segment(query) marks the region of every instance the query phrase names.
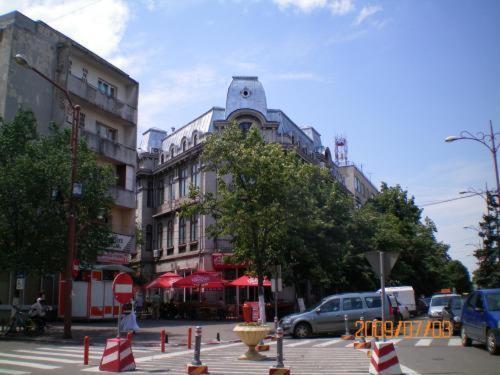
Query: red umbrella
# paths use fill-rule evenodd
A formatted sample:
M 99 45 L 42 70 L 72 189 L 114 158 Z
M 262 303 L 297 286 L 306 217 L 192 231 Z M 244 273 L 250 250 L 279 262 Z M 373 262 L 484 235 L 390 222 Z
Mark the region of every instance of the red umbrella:
M 190 275 L 174 282 L 172 286 L 176 288 L 224 288 L 227 282 L 219 278 L 216 274 L 212 272 L 202 271 L 196 271 Z
M 229 283 L 229 286 L 237 286 L 241 287 L 254 286 L 258 286 L 258 278 L 256 277 L 249 276 L 245 275 Z M 271 282 L 265 277 L 263 282 L 263 286 L 266 287 L 271 287 Z
M 145 286 L 146 289 L 155 288 L 171 288 L 173 283 L 178 280 L 179 280 L 183 277 L 179 275 L 174 273 L 168 272 L 163 274 L 156 279 L 149 283 Z

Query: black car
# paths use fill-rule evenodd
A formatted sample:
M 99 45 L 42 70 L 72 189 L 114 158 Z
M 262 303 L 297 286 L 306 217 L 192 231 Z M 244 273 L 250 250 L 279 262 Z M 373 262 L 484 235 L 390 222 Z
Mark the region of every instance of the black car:
M 442 321 L 449 321 L 453 328 L 453 332 L 460 330 L 461 326 L 461 318 L 463 303 L 462 297 L 452 297 L 446 306 L 444 306 L 442 314 Z
M 417 313 L 418 315 L 427 314 L 429 307 L 429 305 L 430 301 L 426 301 L 429 299 L 425 298 L 420 298 L 416 301 L 416 305 Z

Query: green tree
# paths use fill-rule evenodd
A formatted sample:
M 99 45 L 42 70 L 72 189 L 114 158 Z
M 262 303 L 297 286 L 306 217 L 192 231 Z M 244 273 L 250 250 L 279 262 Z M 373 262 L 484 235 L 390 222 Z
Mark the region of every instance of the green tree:
M 498 230 L 499 223 L 498 212 L 498 206 L 492 194 L 487 191 L 487 213 L 483 215 L 483 219 L 479 224 L 481 230 L 479 234 L 483 241 L 483 246 L 475 250 L 474 255 L 477 259 L 478 269 L 474 271 L 473 278 L 478 287 L 485 288 L 496 288 L 500 283 L 500 263 L 499 259 Z
M 11 122 L 0 122 L 0 261 L 4 270 L 13 271 L 25 270 L 45 274 L 63 270 L 67 252 L 67 240 L 68 226 L 66 202 L 70 192 L 70 132 L 53 125 L 48 136 L 38 136 L 36 132 L 36 120 L 31 112 L 20 111 Z M 100 219 L 109 213 L 112 202 L 108 192 L 114 181 L 112 170 L 97 164 L 95 153 L 87 147 L 85 141 L 81 140 L 78 146 L 78 155 L 77 180 L 83 184 L 83 196 L 77 200 L 76 206 L 77 228 L 77 257 L 84 261 L 94 261 L 98 252 L 109 246 L 113 240 L 110 226 Z
M 452 288 L 456 288 L 457 293 L 469 293 L 472 289 L 472 284 L 469 273 L 466 267 L 458 260 L 450 260 L 447 265 L 445 272 L 449 280 L 448 287 Z
M 399 186 L 391 187 L 384 183 L 381 186 L 380 193 L 373 198 L 355 214 L 355 223 L 356 229 L 352 235 L 354 242 L 354 247 L 361 251 L 377 250 L 382 251 L 396 251 L 400 253 L 399 258 L 389 277 L 388 285 L 412 285 L 418 294 L 430 294 L 448 285 L 448 280 L 444 269 L 450 259 L 447 253 L 448 246 L 436 240 L 435 235 L 437 229 L 434 223 L 428 218 L 421 220 L 421 209 L 416 205 L 413 197 L 408 198 L 408 193 Z
M 279 144 L 265 143 L 258 130 L 254 126 L 245 132 L 233 123 L 222 131 L 211 136 L 207 141 L 201 156 L 205 171 L 213 172 L 216 177 L 216 193 L 207 192 L 203 194 L 192 188 L 189 193 L 195 204 L 184 204 L 181 215 L 189 216 L 195 213 L 210 214 L 215 218 L 215 224 L 209 228 L 211 235 L 218 237 L 230 237 L 233 245 L 235 258 L 247 262 L 257 275 L 259 288 L 259 301 L 263 313 L 263 277 L 270 273 L 276 264 L 283 263 L 286 256 L 283 245 L 286 241 L 290 226 L 304 219 L 299 216 L 304 206 L 302 191 L 303 164 L 294 153 L 287 153 Z

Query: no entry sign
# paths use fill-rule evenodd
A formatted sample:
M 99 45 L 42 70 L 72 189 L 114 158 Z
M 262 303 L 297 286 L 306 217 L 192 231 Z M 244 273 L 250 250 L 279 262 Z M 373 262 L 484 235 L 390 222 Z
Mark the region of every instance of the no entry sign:
M 112 288 L 115 299 L 121 304 L 126 304 L 132 299 L 133 295 L 133 283 L 132 279 L 129 274 L 124 272 L 120 272 L 114 279 Z

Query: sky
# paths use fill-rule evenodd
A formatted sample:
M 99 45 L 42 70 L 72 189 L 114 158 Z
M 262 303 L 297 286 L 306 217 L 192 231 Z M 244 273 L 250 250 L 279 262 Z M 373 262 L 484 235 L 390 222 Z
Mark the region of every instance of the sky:
M 477 233 L 464 227 L 478 225 L 485 208 L 484 200 L 479 196 L 432 205 L 427 204 L 460 197 L 459 192 L 467 190 L 481 191 L 495 187 L 494 169 L 490 151 L 479 143 L 465 140 L 444 144 L 444 138 L 465 130 L 475 133 L 488 131 L 490 119 L 496 128 L 500 129 L 500 2 L 495 0 L 385 1 L 339 0 L 160 0 L 0 0 L 0 14 L 17 9 L 33 19 L 40 19 L 74 39 L 127 72 L 140 83 L 138 138 L 146 128 L 157 127 L 167 130 L 184 125 L 213 106 L 224 106 L 228 85 L 234 75 L 257 75 L 266 90 L 268 107 L 281 109 L 299 126 L 311 125 L 321 134 L 324 145 L 333 149 L 336 135 L 346 136 L 349 150 L 348 158 L 359 165 L 377 187 L 383 180 L 390 185 L 401 184 L 423 209 L 423 216 L 428 216 L 438 225 L 437 239 L 450 245 L 449 255 L 463 262 L 472 272 L 476 267 L 472 253 L 479 240 Z

